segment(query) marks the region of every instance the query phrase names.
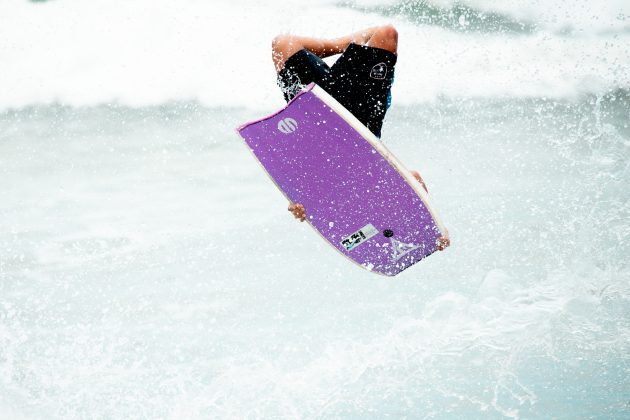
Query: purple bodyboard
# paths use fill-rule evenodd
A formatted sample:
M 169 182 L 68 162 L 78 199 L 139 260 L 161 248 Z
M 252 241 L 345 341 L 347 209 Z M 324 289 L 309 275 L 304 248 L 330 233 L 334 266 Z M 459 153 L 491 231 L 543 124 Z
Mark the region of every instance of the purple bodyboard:
M 348 258 L 370 271 L 391 276 L 399 273 L 437 250 L 437 240 L 445 231 L 432 208 L 422 187 L 380 141 L 348 111 L 320 87 L 310 84 L 284 108 L 271 116 L 242 125 L 238 130 L 243 139 L 277 186 L 291 202 L 304 204 L 307 220 L 331 245 Z

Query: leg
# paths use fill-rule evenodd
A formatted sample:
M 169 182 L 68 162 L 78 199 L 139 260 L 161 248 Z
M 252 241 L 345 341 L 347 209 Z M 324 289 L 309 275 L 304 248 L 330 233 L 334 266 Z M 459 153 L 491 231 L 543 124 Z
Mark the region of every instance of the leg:
M 341 53 L 345 50 L 350 43 L 366 44 L 378 30 L 386 27 L 373 27 L 343 37 L 332 39 L 326 39 L 296 36 L 290 35 L 280 35 L 275 37 L 272 42 L 272 57 L 277 73 L 284 67 L 284 64 L 289 57 L 302 49 L 306 49 L 321 58 Z M 384 33 L 380 35 L 379 39 L 383 38 L 388 34 Z
M 277 73 L 281 71 L 288 58 L 297 52 L 303 49 L 310 51 L 319 57 L 323 57 L 335 54 L 334 50 L 335 46 L 330 41 L 322 39 L 304 37 L 289 35 L 279 35 L 274 38 L 272 42 L 272 58 Z
M 391 25 L 379 26 L 369 39 L 366 46 L 381 48 L 391 52 L 397 55 L 397 50 L 398 34 L 397 30 Z
M 374 28 L 371 34 L 363 43 L 355 42 L 347 47 L 341 56 L 331 67 L 331 78 L 335 81 L 331 94 L 375 135 L 379 138 L 385 114 L 391 102 L 390 91 L 394 76 L 394 70 L 397 59 L 397 31 L 392 25 L 385 25 Z

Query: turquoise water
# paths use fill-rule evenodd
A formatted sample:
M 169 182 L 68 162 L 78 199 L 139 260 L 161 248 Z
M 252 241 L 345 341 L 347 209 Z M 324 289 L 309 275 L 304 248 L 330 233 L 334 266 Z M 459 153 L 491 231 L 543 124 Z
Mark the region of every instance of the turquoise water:
M 6 9 L 12 17 L 0 29 L 3 39 L 13 40 L 0 54 L 0 176 L 0 419 L 404 418 L 625 418 L 629 417 L 630 301 L 630 109 L 628 9 L 620 2 L 466 3 L 436 2 L 415 9 L 406 3 L 272 3 L 265 8 L 253 2 L 118 4 L 96 1 L 90 6 L 68 0 L 16 4 Z M 409 167 L 420 171 L 454 244 L 394 278 L 384 278 L 347 263 L 307 225 L 295 222 L 286 209 L 287 204 L 235 134 L 234 126 L 269 113 L 282 104 L 267 51 L 270 34 L 283 30 L 317 32 L 311 16 L 319 17 L 321 33 L 391 20 L 400 29 L 401 49 L 392 103 L 383 130 L 383 141 Z M 206 34 L 231 27 L 249 24 L 235 44 L 243 54 L 230 56 L 235 66 L 222 67 L 213 58 L 227 46 L 208 44 Z M 31 19 L 33 31 L 17 37 L 22 17 Z M 244 55 L 256 65 L 241 66 Z

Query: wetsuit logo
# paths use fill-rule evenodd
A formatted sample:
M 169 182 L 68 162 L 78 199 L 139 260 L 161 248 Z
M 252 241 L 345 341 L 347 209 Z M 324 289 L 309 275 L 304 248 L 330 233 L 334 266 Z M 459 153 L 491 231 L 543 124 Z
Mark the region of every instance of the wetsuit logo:
M 279 131 L 285 134 L 293 133 L 297 129 L 298 125 L 296 120 L 292 118 L 288 117 L 283 119 L 278 122 L 278 126 L 277 127 Z
M 374 79 L 378 79 L 380 80 L 385 79 L 385 77 L 387 73 L 387 67 L 385 63 L 380 63 L 373 66 L 370 73 L 370 77 Z

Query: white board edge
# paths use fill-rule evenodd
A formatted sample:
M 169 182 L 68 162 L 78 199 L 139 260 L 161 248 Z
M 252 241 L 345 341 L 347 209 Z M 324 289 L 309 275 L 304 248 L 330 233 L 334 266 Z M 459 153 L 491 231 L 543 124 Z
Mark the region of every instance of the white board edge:
M 434 209 L 429 198 L 428 194 L 411 173 L 385 145 L 362 123 L 349 111 L 334 98 L 322 88 L 315 84 L 311 90 L 315 95 L 330 107 L 367 140 L 373 148 L 382 155 L 400 174 L 417 194 L 421 199 L 431 215 L 442 235 L 447 235 L 446 229 L 437 213 Z

